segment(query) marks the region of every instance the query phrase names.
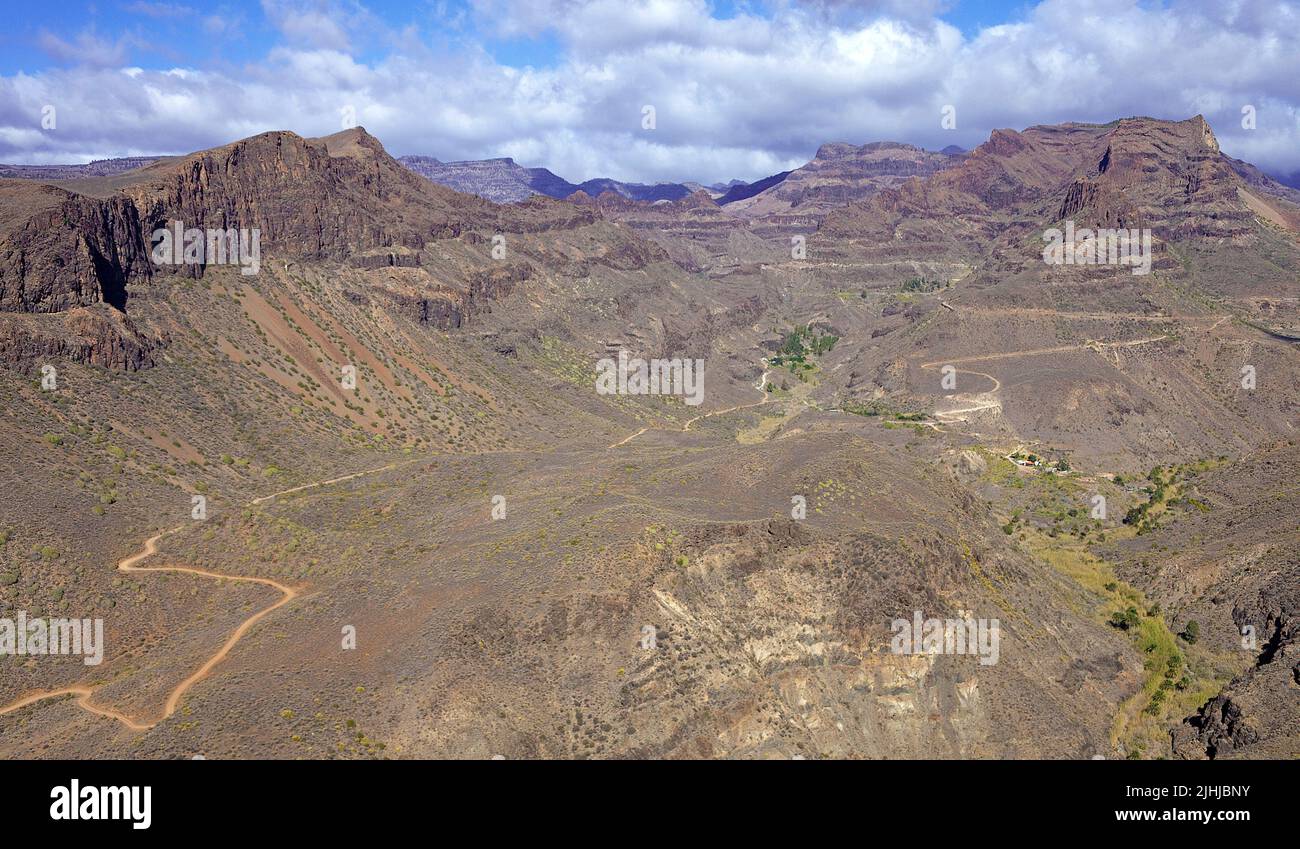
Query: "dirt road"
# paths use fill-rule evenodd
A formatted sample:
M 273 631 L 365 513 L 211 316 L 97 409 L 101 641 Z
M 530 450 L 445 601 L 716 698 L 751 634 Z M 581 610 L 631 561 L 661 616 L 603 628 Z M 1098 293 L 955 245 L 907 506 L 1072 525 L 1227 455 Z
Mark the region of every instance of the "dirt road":
M 132 730 L 139 731 L 150 729 L 173 714 L 186 692 L 209 675 L 216 666 L 227 657 L 239 640 L 259 621 L 298 596 L 299 590 L 267 578 L 224 574 L 185 566 L 144 567 L 135 565 L 157 553 L 158 543 L 165 537 L 180 532 L 190 525 L 182 525 L 147 538 L 139 551 L 117 562 L 117 570 L 124 572 L 166 572 L 185 573 L 218 580 L 261 584 L 277 590 L 282 594 L 280 599 L 244 620 L 232 633 L 219 650 L 189 676 L 170 691 L 161 715 L 151 721 L 136 721 L 115 710 L 94 705 L 89 700 L 95 688 L 75 686 L 29 694 L 0 709 L 0 715 L 8 714 L 40 701 L 68 695 L 78 695 L 76 704 L 90 713 L 116 720 Z M 261 504 L 282 496 L 379 473 L 416 461 L 410 460 L 294 487 L 254 499 L 248 505 Z
M 714 416 L 762 405 L 767 403 L 770 399 L 768 393 L 762 388 L 766 383 L 766 379 L 771 370 L 765 370 L 754 388 L 763 394 L 762 400 L 747 404 L 743 404 L 707 413 L 691 418 L 681 427 L 680 431 L 664 428 L 656 428 L 649 426 L 643 427 L 632 434 L 612 444 L 607 448 L 615 448 L 623 445 L 652 429 L 659 430 L 670 430 L 670 432 L 685 432 L 689 431 L 694 422 Z
M 982 376 L 993 382 L 993 388 L 983 393 L 951 396 L 953 400 L 968 402 L 968 406 L 935 412 L 935 418 L 944 423 L 965 421 L 968 414 L 991 409 L 1001 409 L 1001 402 L 997 395 L 1001 387 L 1000 381 L 992 375 L 984 372 L 957 368 L 957 364 L 1016 358 L 1039 355 L 1070 352 L 1081 350 L 1093 350 L 1099 352 L 1104 350 L 1138 346 L 1166 340 L 1172 337 L 1166 334 L 1120 342 L 1103 342 L 1091 339 L 1081 344 L 980 355 L 934 361 L 920 364 L 920 368 L 930 370 L 951 366 L 955 372 Z

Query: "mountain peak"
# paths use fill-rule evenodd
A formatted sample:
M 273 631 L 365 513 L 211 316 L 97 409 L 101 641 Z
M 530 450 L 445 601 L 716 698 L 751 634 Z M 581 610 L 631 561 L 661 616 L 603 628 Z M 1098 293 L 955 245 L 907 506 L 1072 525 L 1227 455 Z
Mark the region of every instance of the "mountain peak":
M 325 137 L 312 140 L 324 143 L 328 152 L 332 156 L 355 156 L 368 154 L 381 153 L 387 155 L 381 142 L 360 126 L 356 126 Z
M 910 144 L 893 141 L 878 141 L 859 145 L 842 142 L 830 142 L 821 145 L 816 152 L 813 160 L 831 160 L 883 151 L 894 151 L 921 152 L 922 149 Z
M 931 152 L 909 144 L 892 141 L 878 141 L 860 145 L 838 142 L 822 143 L 813 159 L 797 169 L 768 177 L 747 186 L 734 187 L 719 199 L 719 203 L 747 216 L 787 213 L 803 215 L 819 214 L 866 198 L 883 188 L 897 185 L 912 177 L 924 177 L 952 164 L 953 158 L 946 154 Z

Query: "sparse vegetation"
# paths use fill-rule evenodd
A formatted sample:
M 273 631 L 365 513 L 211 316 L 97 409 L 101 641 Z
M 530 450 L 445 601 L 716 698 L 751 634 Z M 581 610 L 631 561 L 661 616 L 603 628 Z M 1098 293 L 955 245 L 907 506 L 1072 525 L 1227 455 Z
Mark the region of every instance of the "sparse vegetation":
M 918 276 L 907 279 L 900 285 L 898 291 L 906 293 L 928 293 L 947 288 L 948 282 Z

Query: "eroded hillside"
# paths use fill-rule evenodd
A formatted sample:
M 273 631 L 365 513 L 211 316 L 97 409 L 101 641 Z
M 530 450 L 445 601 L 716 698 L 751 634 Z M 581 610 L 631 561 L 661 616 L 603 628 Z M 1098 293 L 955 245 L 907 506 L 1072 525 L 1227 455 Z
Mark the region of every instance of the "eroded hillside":
M 1002 130 L 969 155 L 947 156 L 894 145 L 826 148 L 810 168 L 757 195 L 743 216 L 704 193 L 650 204 L 611 194 L 498 205 L 433 185 L 398 164 L 363 130 L 315 140 L 279 132 L 73 184 L 0 179 L 0 376 L 8 473 L 0 493 L 0 606 L 7 611 L 104 619 L 105 657 L 97 667 L 73 657 L 0 656 L 0 751 L 8 756 L 411 757 L 1196 757 L 1293 755 L 1297 683 L 1291 671 L 1296 390 L 1296 206 L 1264 179 L 1222 153 L 1202 119 Z M 1150 229 L 1152 270 L 1043 263 L 1043 232 L 1065 224 Z M 620 354 L 703 361 L 701 405 L 677 395 L 601 394 L 597 362 Z M 178 220 L 187 228 L 259 228 L 259 266 L 154 262 L 154 232 Z M 996 662 L 985 654 L 891 651 L 893 623 L 915 617 L 998 623 Z M 1257 649 L 1239 649 L 1243 623 L 1257 626 Z

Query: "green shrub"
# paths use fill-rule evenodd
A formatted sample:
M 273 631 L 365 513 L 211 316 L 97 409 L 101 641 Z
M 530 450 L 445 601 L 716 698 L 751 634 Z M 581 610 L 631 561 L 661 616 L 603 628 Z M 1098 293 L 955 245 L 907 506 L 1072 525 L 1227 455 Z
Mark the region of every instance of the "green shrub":
M 1140 617 L 1135 607 L 1130 606 L 1126 611 L 1113 613 L 1109 621 L 1112 626 L 1126 631 L 1140 626 Z

